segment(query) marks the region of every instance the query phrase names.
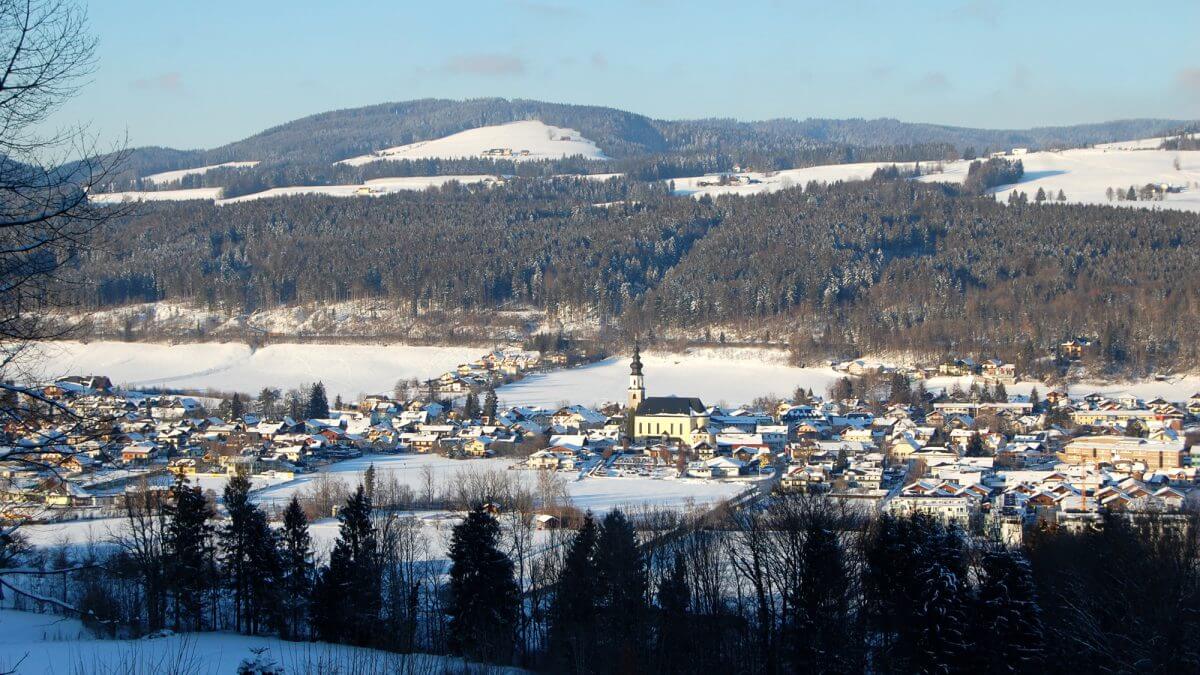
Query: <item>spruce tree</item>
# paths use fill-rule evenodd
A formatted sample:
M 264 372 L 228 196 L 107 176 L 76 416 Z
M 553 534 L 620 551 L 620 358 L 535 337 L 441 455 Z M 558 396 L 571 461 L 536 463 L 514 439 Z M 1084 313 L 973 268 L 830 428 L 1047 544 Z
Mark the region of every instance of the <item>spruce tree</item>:
M 850 641 L 850 581 L 836 524 L 826 513 L 810 513 L 808 522 L 804 523 L 804 540 L 800 554 L 800 574 L 787 591 L 793 609 L 785 626 L 783 638 L 787 664 L 793 672 L 850 672 L 854 670 L 849 659 L 852 645 Z
M 313 593 L 312 620 L 314 630 L 322 640 L 337 642 L 345 641 L 358 645 L 368 645 L 380 615 L 381 592 L 377 545 L 374 527 L 371 518 L 372 507 L 361 484 L 338 515 L 340 523 L 339 537 L 330 555 L 329 565 L 322 570 Z
M 212 509 L 199 487 L 190 487 L 185 479 L 179 479 L 171 490 L 171 503 L 164 509 L 168 517 L 165 535 L 168 586 L 173 609 L 174 629 L 178 631 L 200 629 L 204 627 L 204 612 L 208 602 L 208 596 L 215 582 L 215 563 L 212 539 L 213 528 L 210 522 L 213 515 Z
M 254 634 L 269 624 L 278 624 L 280 598 L 277 592 L 277 584 L 281 571 L 275 543 L 275 535 L 261 509 L 249 500 L 250 481 L 243 475 L 237 474 L 228 482 L 223 495 L 229 518 L 228 523 L 220 529 L 221 559 L 225 581 L 233 592 L 236 629 Z
M 469 392 L 465 398 L 463 409 L 463 415 L 464 419 L 473 419 L 479 415 L 479 404 L 477 396 L 474 392 Z
M 230 405 L 231 420 L 241 420 L 245 412 L 245 406 L 238 393 L 234 393 Z
M 597 541 L 595 557 L 600 646 L 596 654 L 609 672 L 629 672 L 641 669 L 644 656 L 643 628 L 647 609 L 647 582 L 645 561 L 632 525 L 619 509 L 613 509 L 604 519 Z
M 597 528 L 592 514 L 588 511 L 581 527 L 570 542 L 557 582 L 555 594 L 550 609 L 550 627 L 549 648 L 552 658 L 558 667 L 565 672 L 580 672 L 587 669 L 594 638 L 596 605 L 598 601 L 594 557 L 597 538 Z
M 658 596 L 658 616 L 656 657 L 660 664 L 657 671 L 667 673 L 692 673 L 691 662 L 696 645 L 694 628 L 690 625 L 689 608 L 691 601 L 691 591 L 688 581 L 686 562 L 682 553 L 676 552 L 671 570 L 659 585 Z
M 366 496 L 373 505 L 375 500 L 376 478 L 376 470 L 372 461 L 364 472 L 363 481 L 363 488 Z
M 495 424 L 497 418 L 498 398 L 494 386 L 489 385 L 487 389 L 484 401 L 482 415 L 488 419 L 490 423 Z
M 322 382 L 319 381 L 310 388 L 306 409 L 304 414 L 309 419 L 324 419 L 330 416 L 329 406 L 324 386 Z
M 1043 629 L 1032 570 L 1024 554 L 997 544 L 989 544 L 983 548 L 977 568 L 978 589 L 971 603 L 969 644 L 973 662 L 970 667 L 977 672 L 991 673 L 1010 672 L 1036 672 L 1041 669 L 1044 650 Z
M 308 520 L 298 500 L 294 494 L 283 515 L 283 525 L 278 541 L 281 566 L 281 586 L 284 623 L 283 636 L 293 638 L 300 637 L 308 606 L 308 599 L 311 591 L 313 568 Z
M 479 505 L 470 511 L 463 522 L 454 528 L 449 553 L 450 563 L 450 646 L 451 652 L 490 662 L 504 662 L 510 658 L 514 649 L 520 599 L 520 593 L 514 578 L 513 562 L 498 548 L 500 530 L 498 521 Z

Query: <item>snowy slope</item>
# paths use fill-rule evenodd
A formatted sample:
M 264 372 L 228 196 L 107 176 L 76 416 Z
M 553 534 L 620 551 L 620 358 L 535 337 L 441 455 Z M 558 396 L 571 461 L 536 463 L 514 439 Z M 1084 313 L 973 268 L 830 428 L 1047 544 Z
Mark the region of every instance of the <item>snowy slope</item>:
M 4 609 L 0 611 L 0 673 L 14 671 L 26 675 L 61 673 L 187 673 L 197 675 L 225 675 L 236 672 L 241 661 L 253 656 L 252 649 L 268 649 L 264 654 L 289 673 L 333 672 L 456 673 L 519 673 L 527 671 L 501 666 L 474 666 L 455 658 L 420 654 L 403 655 L 362 648 L 315 642 L 288 642 L 272 638 L 253 637 L 227 633 L 191 633 L 141 640 L 98 640 L 76 619 Z
M 143 177 L 143 180 L 156 184 L 162 184 L 174 182 L 190 175 L 202 175 L 213 169 L 224 168 L 246 168 L 253 167 L 259 164 L 259 161 L 237 161 L 205 166 L 194 168 L 170 171 L 153 174 Z
M 44 343 L 41 349 L 46 358 L 41 374 L 48 377 L 85 373 L 106 374 L 115 383 L 146 387 L 155 386 L 217 389 L 256 393 L 266 386 L 287 388 L 322 380 L 330 396 L 356 397 L 359 393 L 389 392 L 399 378 L 430 378 L 478 357 L 480 348 L 394 345 L 352 345 L 276 344 L 253 350 L 241 343 L 204 343 L 171 345 L 148 343 L 101 342 L 64 342 Z
M 992 189 L 998 200 L 1006 201 L 1012 191 L 1025 192 L 1032 198 L 1040 187 L 1053 196 L 1062 189 L 1069 203 L 1102 204 L 1148 208 L 1166 208 L 1200 212 L 1200 151 L 1165 151 L 1153 149 L 1109 149 L 1099 148 L 1034 152 L 1010 158 L 1022 160 L 1026 174 L 1020 184 Z M 733 175 L 738 181 L 729 185 L 717 185 L 721 175 L 713 175 L 674 179 L 675 193 L 698 197 L 732 194 L 748 195 L 801 186 L 812 180 L 824 183 L 868 179 L 875 169 L 892 163 L 859 163 L 811 167 L 770 173 L 746 172 Z M 1130 185 L 1140 187 L 1148 183 L 1166 184 L 1183 188 L 1182 192 L 1167 195 L 1164 201 L 1109 202 L 1105 193 L 1109 187 L 1127 189 Z M 965 180 L 970 161 L 961 160 L 951 162 L 923 161 L 921 181 L 961 183 Z M 1114 147 L 1156 147 L 1162 139 L 1147 139 L 1123 144 L 1109 144 Z M 895 163 L 901 169 L 911 169 L 914 163 Z M 1181 168 L 1174 168 L 1177 160 Z
M 1006 201 L 1012 191 L 1025 192 L 1032 198 L 1040 187 L 1053 196 L 1062 190 L 1070 203 L 1101 204 L 1149 208 L 1166 208 L 1200 212 L 1200 151 L 1112 150 L 1094 148 L 1051 152 L 1034 152 L 1013 158 L 1022 160 L 1025 171 L 1023 180 L 1015 185 L 998 187 L 992 190 L 998 200 Z M 1148 183 L 1185 187 L 1181 193 L 1167 195 L 1164 201 L 1108 202 L 1106 191 L 1109 187 L 1129 189 L 1130 185 L 1140 187 Z M 945 164 L 945 173 L 920 177 L 924 181 L 961 182 L 965 179 L 969 162 L 959 161 Z M 1173 167 L 1177 160 L 1181 169 Z
M 223 205 L 274 197 L 317 194 L 343 197 L 364 196 L 375 196 L 401 191 L 422 190 L 432 187 L 438 187 L 456 181 L 465 184 L 474 184 L 495 181 L 496 177 L 488 175 L 447 175 L 426 177 L 398 177 L 374 179 L 358 185 L 312 186 L 302 186 L 273 188 L 260 192 L 227 199 L 217 199 L 216 204 Z
M 357 165 L 383 160 L 450 159 L 492 156 L 498 159 L 526 160 L 543 159 L 557 159 L 578 155 L 591 159 L 605 159 L 603 152 L 591 141 L 585 138 L 576 130 L 550 126 L 540 121 L 531 120 L 475 128 L 437 139 L 388 148 L 369 154 L 343 160 L 337 163 Z M 485 155 L 488 150 L 508 149 L 509 155 Z

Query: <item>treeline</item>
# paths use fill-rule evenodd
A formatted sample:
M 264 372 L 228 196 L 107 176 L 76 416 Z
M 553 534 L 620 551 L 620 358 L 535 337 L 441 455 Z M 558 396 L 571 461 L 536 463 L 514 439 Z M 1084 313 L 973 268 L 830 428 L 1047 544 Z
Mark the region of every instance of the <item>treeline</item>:
M 1192 672 L 1200 667 L 1200 583 L 1194 525 L 1189 517 L 1112 517 L 1080 535 L 1042 530 L 1027 547 L 1008 548 L 927 517 L 865 519 L 842 503 L 805 495 L 775 496 L 762 507 L 695 518 L 660 512 L 632 519 L 617 509 L 597 520 L 585 515 L 574 530 L 554 530 L 549 544 L 535 545 L 529 511 L 507 502 L 477 503 L 453 529 L 443 565 L 438 544 L 427 537 L 417 519 L 383 513 L 373 508 L 374 471 L 370 471 L 339 512 L 340 533 L 328 556 L 317 555 L 304 513 L 293 499 L 279 529 L 268 527 L 264 513 L 247 498 L 248 482 L 235 477 L 225 490 L 226 517 L 219 520 L 198 490 L 179 483 L 163 503 L 129 495 L 128 523 L 112 557 L 84 548 L 82 562 L 63 552 L 43 562 L 50 567 L 78 565 L 56 589 L 65 604 L 78 602 L 85 622 L 112 633 L 225 629 L 368 646 L 403 653 L 451 653 L 482 661 L 561 673 L 983 672 L 987 673 Z
M 670 329 L 687 332 L 754 322 L 803 353 L 844 355 L 886 349 L 998 356 L 1030 364 L 1061 340 L 1074 335 L 1106 336 L 1116 342 L 1104 351 L 1121 368 L 1138 370 L 1194 361 L 1200 354 L 1185 327 L 1199 319 L 1200 217 L 1184 212 L 1017 202 L 1007 207 L 988 197 L 968 197 L 953 187 L 892 180 L 809 186 L 746 198 L 684 199 L 668 196 L 666 186 L 619 180 L 516 180 L 498 189 L 460 186 L 367 199 L 294 197 L 218 207 L 201 202 L 152 204 L 114 224 L 112 244 L 94 252 L 85 264 L 96 283 L 91 308 L 168 298 L 248 311 L 282 304 L 323 303 L 365 298 L 384 299 L 418 314 L 429 309 L 486 311 L 511 302 L 558 312 L 589 312 L 645 335 Z

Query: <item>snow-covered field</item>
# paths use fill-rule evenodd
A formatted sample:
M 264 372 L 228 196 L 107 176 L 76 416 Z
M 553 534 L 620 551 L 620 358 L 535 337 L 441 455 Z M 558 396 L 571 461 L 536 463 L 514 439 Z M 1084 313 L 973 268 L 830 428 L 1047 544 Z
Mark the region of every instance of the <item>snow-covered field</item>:
M 566 491 L 576 507 L 604 513 L 615 508 L 650 504 L 667 508 L 684 508 L 716 502 L 736 496 L 752 485 L 748 482 L 727 482 L 698 479 L 660 479 L 635 477 L 588 477 L 576 481 L 577 474 L 565 472 L 559 474 L 566 483 Z M 432 475 L 435 486 L 439 491 L 473 474 L 496 471 L 511 472 L 512 478 L 525 482 L 532 488 L 536 482 L 536 472 L 512 469 L 514 460 L 500 458 L 456 460 L 434 455 L 405 453 L 396 455 L 372 455 L 323 467 L 322 471 L 352 487 L 360 483 L 368 466 L 374 464 L 378 481 L 382 483 L 393 479 L 421 494 L 426 469 Z M 317 473 L 301 476 L 290 482 L 268 487 L 255 493 L 255 501 L 265 505 L 284 506 L 293 495 L 304 490 L 319 478 Z
M 440 187 L 451 182 L 458 182 L 464 184 L 475 184 L 493 181 L 497 178 L 490 175 L 445 175 L 424 177 L 397 177 L 374 179 L 363 184 L 323 186 L 302 186 L 273 188 L 264 191 L 216 201 L 217 206 L 275 197 L 317 194 L 337 197 L 378 196 L 395 192 L 424 190 L 431 187 Z
M 827 165 L 785 170 L 767 173 L 759 172 L 745 172 L 734 175 L 743 177 L 740 183 L 728 185 L 716 185 L 722 176 L 718 174 L 673 179 L 675 193 L 697 197 L 729 194 L 750 195 L 803 186 L 812 181 L 824 183 L 865 180 L 871 177 L 876 169 L 894 164 L 901 168 L 912 168 L 913 163 L 876 162 Z
M 561 158 L 580 155 L 588 159 L 605 159 L 603 152 L 592 142 L 573 129 L 555 127 L 536 120 L 528 120 L 499 125 L 479 127 L 436 139 L 384 149 L 370 154 L 350 158 L 337 162 L 352 165 L 360 165 L 382 160 L 446 159 L 492 157 L 517 161 Z M 508 149 L 509 155 L 485 155 L 489 150 Z
M 399 378 L 431 378 L 483 354 L 481 348 L 417 346 L 400 344 L 368 345 L 276 344 L 253 350 L 243 343 L 201 343 L 173 345 L 150 343 L 95 342 L 55 342 L 42 344 L 39 349 L 44 359 L 38 374 L 47 379 L 70 374 L 105 374 L 115 383 L 138 387 L 210 388 L 256 394 L 264 386 L 288 388 L 321 380 L 331 396 L 356 397 L 361 393 L 388 392 Z
M 1021 182 L 1011 186 L 1001 186 L 992 190 L 998 200 L 1007 201 L 1011 192 L 1025 192 L 1031 199 L 1040 187 L 1052 197 L 1063 191 L 1069 203 L 1104 204 L 1132 207 L 1173 209 L 1200 212 L 1200 151 L 1173 151 L 1093 148 L 1050 152 L 1034 152 L 1011 158 L 1021 160 L 1026 172 Z M 1184 188 L 1182 192 L 1166 195 L 1164 201 L 1109 201 L 1106 194 L 1108 188 L 1140 188 L 1148 183 L 1159 185 L 1165 184 Z M 945 163 L 945 173 L 922 176 L 920 180 L 932 182 L 962 182 L 966 177 L 968 161 Z M 1181 169 L 1173 167 L 1177 160 Z
M 187 169 L 168 171 L 144 176 L 143 180 L 156 184 L 165 184 L 180 180 L 185 177 L 191 175 L 202 175 L 213 169 L 226 168 L 249 168 L 258 165 L 260 161 L 235 161 Z
M 1149 139 L 1102 147 L 1061 151 L 1032 152 L 1009 158 L 1022 160 L 1026 173 L 1019 184 L 996 187 L 992 191 L 998 200 L 1006 201 L 1012 191 L 1025 192 L 1032 198 L 1040 187 L 1053 198 L 1062 190 L 1068 203 L 1103 204 L 1148 208 L 1167 208 L 1200 212 L 1200 151 L 1163 151 L 1144 147 L 1156 147 L 1162 139 Z M 749 172 L 737 174 L 741 182 L 729 185 L 715 185 L 722 176 L 716 175 L 674 179 L 675 193 L 698 197 L 729 194 L 748 195 L 802 186 L 811 181 L 827 183 L 868 179 L 875 169 L 892 163 L 858 163 L 811 167 L 767 173 Z M 1166 195 L 1165 201 L 1109 201 L 1106 192 L 1108 188 L 1142 187 L 1148 183 L 1184 188 L 1180 192 Z M 920 181 L 960 183 L 965 180 L 970 161 L 961 160 L 950 162 L 921 162 L 923 172 L 940 165 L 943 171 L 920 176 Z M 914 163 L 895 163 L 901 169 L 911 169 Z
M 239 663 L 256 655 L 250 650 L 265 649 L 264 655 L 289 673 L 354 672 L 436 673 L 453 672 L 521 673 L 519 669 L 497 666 L 473 668 L 456 658 L 421 654 L 403 655 L 362 648 L 313 642 L 287 642 L 273 638 L 253 637 L 228 633 L 191 633 L 139 640 L 114 640 L 98 639 L 76 619 L 4 609 L 0 611 L 0 671 L 34 675 L 60 673 L 187 673 L 195 675 L 226 675 L 237 672 Z
M 146 201 L 178 201 L 201 200 L 218 200 L 221 196 L 222 188 L 218 187 L 211 188 L 199 188 L 153 191 L 132 191 L 108 193 L 92 193 L 88 195 L 89 200 L 96 203 L 115 204 Z
M 433 187 L 440 187 L 451 182 L 466 184 L 476 184 L 498 180 L 494 175 L 443 175 L 422 177 L 397 177 L 374 179 L 361 184 L 316 186 L 296 186 L 273 188 L 258 192 L 225 199 L 221 197 L 222 188 L 201 188 L 155 191 L 134 191 L 111 193 L 96 193 L 89 196 L 92 201 L 100 203 L 120 203 L 144 201 L 171 201 L 204 200 L 213 201 L 218 205 L 226 205 L 267 198 L 303 195 L 322 195 L 342 197 L 367 196 L 376 196 L 403 191 L 418 191 Z
M 683 355 L 651 352 L 642 354 L 647 392 L 649 396 L 672 395 L 699 397 L 707 405 L 722 403 L 736 405 L 748 403 L 758 396 L 769 395 L 790 396 L 798 385 L 824 394 L 830 382 L 842 376 L 831 368 L 803 368 L 787 365 L 785 353 L 780 350 L 743 348 L 694 349 Z M 521 404 L 554 406 L 561 402 L 595 405 L 610 401 L 624 401 L 628 384 L 629 356 L 621 355 L 595 364 L 528 377 L 498 390 L 500 401 L 512 405 Z

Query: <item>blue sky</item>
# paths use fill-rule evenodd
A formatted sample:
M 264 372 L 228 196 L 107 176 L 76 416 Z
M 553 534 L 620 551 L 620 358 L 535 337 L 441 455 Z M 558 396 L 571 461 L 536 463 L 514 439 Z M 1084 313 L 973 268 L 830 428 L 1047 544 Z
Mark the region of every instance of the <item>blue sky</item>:
M 272 0 L 90 0 L 90 27 L 100 40 L 98 69 L 90 84 L 54 118 L 54 123 L 86 122 L 104 140 L 128 134 L 130 145 L 213 147 L 301 116 L 333 109 L 415 98 L 499 96 L 606 105 L 664 118 L 881 117 L 985 127 L 1021 127 L 1137 117 L 1200 118 L 1200 2 L 1166 0 L 1146 9 L 1127 2 L 958 0 L 905 2 L 607 0 L 575 3 L 556 0 L 514 0 L 421 2 Z

